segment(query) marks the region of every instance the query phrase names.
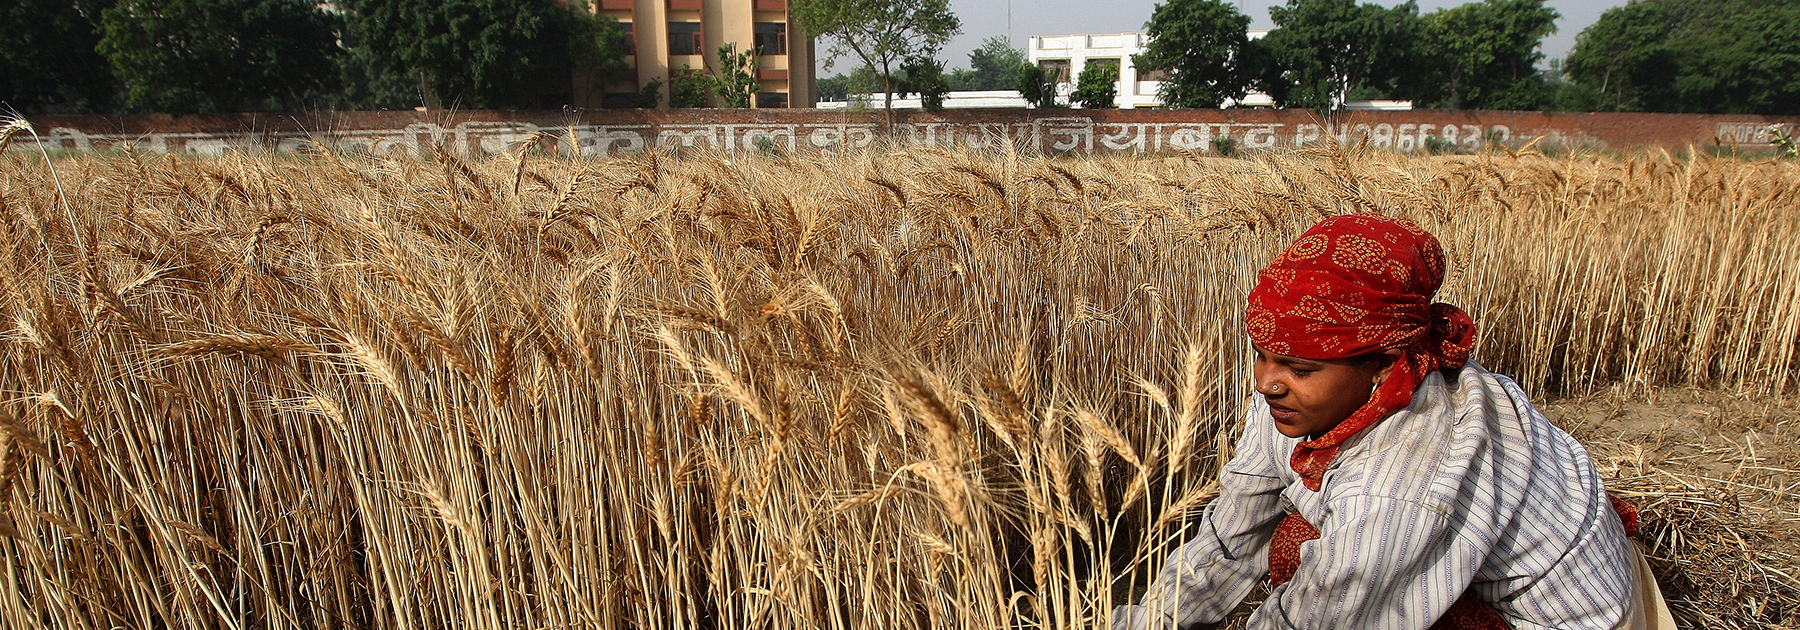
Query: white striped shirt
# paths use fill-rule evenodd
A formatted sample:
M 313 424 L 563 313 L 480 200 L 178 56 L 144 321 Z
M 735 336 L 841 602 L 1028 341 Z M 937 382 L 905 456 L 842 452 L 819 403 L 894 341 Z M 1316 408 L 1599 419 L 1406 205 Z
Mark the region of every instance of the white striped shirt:
M 1322 491 L 1309 491 L 1288 463 L 1297 440 L 1279 434 L 1260 395 L 1250 405 L 1238 452 L 1222 471 L 1221 492 L 1198 523 L 1199 534 L 1172 554 L 1141 605 L 1114 609 L 1113 629 L 1180 628 L 1222 620 L 1268 572 L 1268 544 L 1280 519 L 1295 510 L 1321 531 L 1321 538 L 1302 544 L 1300 567 L 1293 580 L 1275 589 L 1249 620 L 1248 628 L 1359 628 L 1403 630 L 1428 628 L 1467 589 L 1496 608 L 1515 629 L 1612 629 L 1624 615 L 1635 588 L 1635 565 L 1622 527 L 1586 450 L 1565 432 L 1546 421 L 1516 384 L 1471 362 L 1462 369 L 1431 373 L 1418 389 L 1410 406 L 1348 440 L 1323 476 Z

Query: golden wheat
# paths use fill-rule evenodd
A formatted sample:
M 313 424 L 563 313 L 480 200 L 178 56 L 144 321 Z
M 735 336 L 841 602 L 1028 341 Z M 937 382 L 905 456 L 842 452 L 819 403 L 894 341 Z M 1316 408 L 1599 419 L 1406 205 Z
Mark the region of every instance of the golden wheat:
M 1414 159 L 1342 152 L 1223 161 L 1193 156 L 1066 160 L 1006 153 L 870 153 L 832 157 L 648 154 L 602 161 L 544 159 L 526 149 L 481 163 L 439 152 L 428 162 L 321 153 L 297 161 L 238 155 L 208 160 L 141 154 L 63 158 L 56 167 L 77 185 L 64 201 L 45 164 L 6 154 L 0 176 L 4 343 L 0 348 L 0 563 L 0 624 L 9 627 L 478 627 L 1057 628 L 1094 626 L 1147 581 L 1213 495 L 1249 392 L 1239 309 L 1258 267 L 1322 215 L 1373 210 L 1412 219 L 1441 236 L 1454 264 L 1444 294 L 1480 319 L 1479 360 L 1542 395 L 1676 384 L 1776 396 L 1794 393 L 1800 315 L 1800 222 L 1795 164 L 1668 156 L 1550 158 L 1533 153 Z M 1706 612 L 1744 622 L 1794 623 L 1797 590 L 1777 584 L 1757 592 L 1780 613 Z

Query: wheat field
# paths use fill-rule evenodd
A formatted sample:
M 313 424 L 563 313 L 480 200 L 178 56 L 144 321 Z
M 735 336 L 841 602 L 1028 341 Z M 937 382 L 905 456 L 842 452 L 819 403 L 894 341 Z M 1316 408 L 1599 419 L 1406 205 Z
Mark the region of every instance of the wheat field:
M 1309 225 L 1330 214 L 1373 211 L 1415 220 L 1442 238 L 1453 264 L 1443 295 L 1479 320 L 1478 360 L 1544 398 L 1679 385 L 1765 398 L 1794 395 L 1800 336 L 1800 165 L 1658 154 L 1548 157 L 1532 151 L 1417 159 L 1345 149 L 1224 161 L 1191 156 L 1067 159 L 1003 152 L 878 151 L 841 157 L 654 153 L 602 161 L 556 158 L 549 136 L 508 156 L 483 161 L 394 159 L 321 153 L 301 157 L 0 154 L 0 391 L 0 625 L 11 628 L 1101 628 L 1189 534 L 1241 427 L 1240 406 L 1251 392 L 1240 310 L 1256 270 Z M 1743 579 L 1722 596 L 1680 562 L 1703 543 L 1685 521 L 1648 509 L 1659 573 L 1690 586 L 1671 594 L 1686 622 L 1769 628 L 1800 621 L 1795 581 Z M 1744 548 L 1746 568 L 1800 576 L 1793 556 Z M 1790 492 L 1762 497 L 1776 516 L 1793 511 Z

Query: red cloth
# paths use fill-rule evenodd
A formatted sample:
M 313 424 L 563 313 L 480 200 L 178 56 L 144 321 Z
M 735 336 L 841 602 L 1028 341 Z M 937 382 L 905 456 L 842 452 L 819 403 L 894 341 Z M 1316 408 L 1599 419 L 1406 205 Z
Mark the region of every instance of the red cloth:
M 1279 524 L 1271 541 L 1269 558 L 1271 586 L 1278 586 L 1292 580 L 1300 565 L 1300 548 L 1302 543 L 1319 538 L 1321 533 L 1297 513 L 1289 513 Z M 1512 630 L 1504 618 L 1488 604 L 1465 591 L 1430 628 L 1430 630 Z
M 1641 533 L 1639 512 L 1632 504 L 1609 493 L 1608 498 L 1613 508 L 1621 520 L 1627 538 L 1637 538 Z
M 1411 222 L 1374 215 L 1346 215 L 1326 219 L 1307 231 L 1259 274 L 1259 282 L 1249 295 L 1245 318 L 1250 340 L 1270 352 L 1314 360 L 1342 359 L 1390 349 L 1403 350 L 1390 376 L 1373 392 L 1368 402 L 1335 428 L 1294 448 L 1290 464 L 1310 490 L 1319 491 L 1322 475 L 1346 439 L 1410 404 L 1415 389 L 1434 370 L 1463 366 L 1475 344 L 1475 322 L 1458 307 L 1431 301 L 1443 281 L 1446 260 L 1437 239 Z

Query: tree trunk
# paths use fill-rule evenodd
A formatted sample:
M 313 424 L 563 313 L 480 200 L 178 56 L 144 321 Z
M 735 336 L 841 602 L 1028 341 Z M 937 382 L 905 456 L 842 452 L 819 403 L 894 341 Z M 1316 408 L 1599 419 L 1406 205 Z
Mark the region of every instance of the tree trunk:
M 423 71 L 418 74 L 418 84 L 423 103 L 427 110 L 437 110 L 441 109 L 441 104 L 435 92 L 429 83 L 427 76 Z
M 882 78 L 885 102 L 884 107 L 885 130 L 890 136 L 893 130 L 893 119 L 892 106 L 893 96 L 891 76 L 891 70 L 888 65 L 884 63 L 882 71 Z

